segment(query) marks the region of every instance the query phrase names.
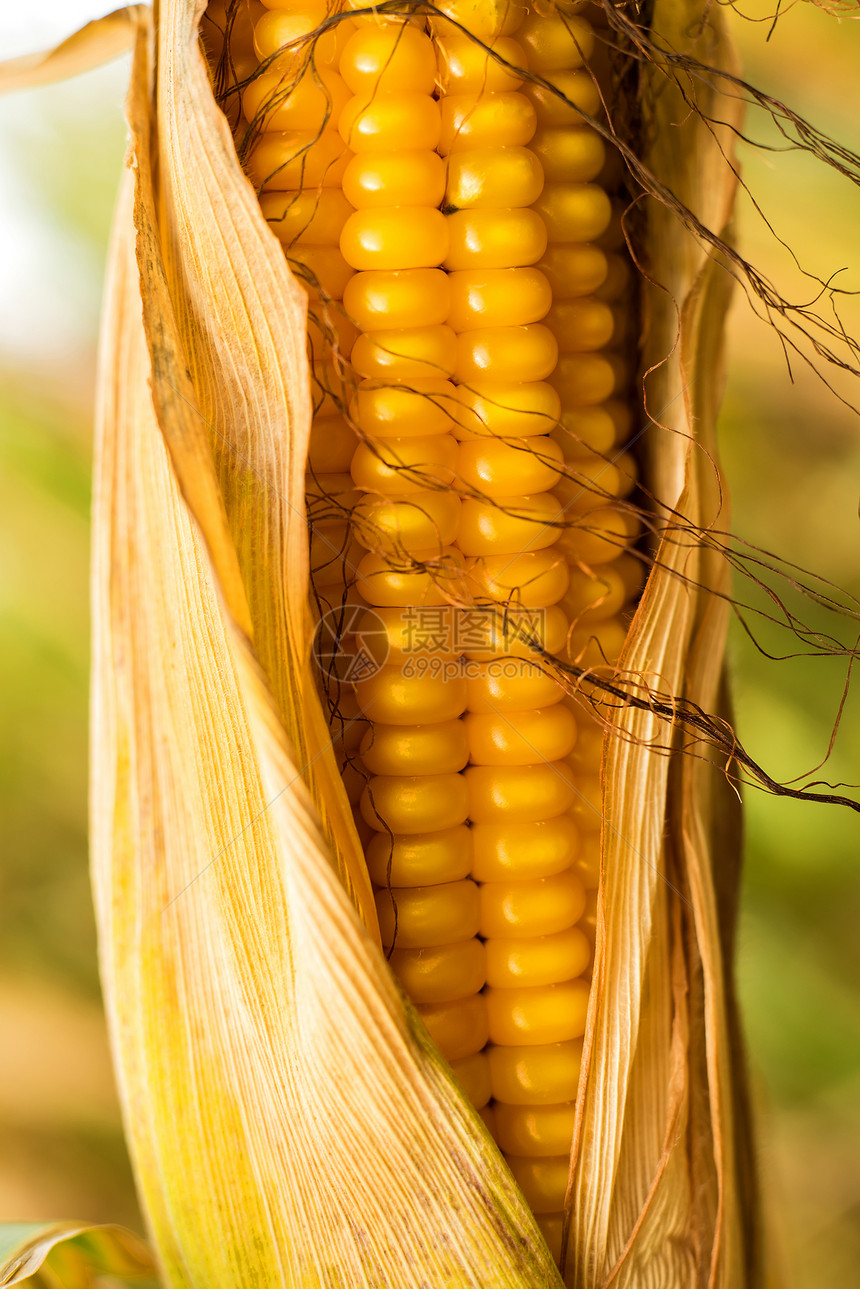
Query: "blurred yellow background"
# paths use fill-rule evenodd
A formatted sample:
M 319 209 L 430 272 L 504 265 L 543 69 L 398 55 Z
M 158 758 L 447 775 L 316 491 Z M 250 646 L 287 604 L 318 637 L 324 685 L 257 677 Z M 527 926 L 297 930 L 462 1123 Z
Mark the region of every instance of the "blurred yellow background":
M 0 1218 L 87 1218 L 140 1225 L 111 1080 L 99 1002 L 94 928 L 86 872 L 87 581 L 90 450 L 97 317 L 111 207 L 125 147 L 121 105 L 127 68 L 120 64 L 67 84 L 0 103 L 0 273 L 5 304 L 0 327 L 0 844 L 3 856 L 0 927 Z M 793 803 L 748 790 L 746 870 L 738 972 L 760 1119 L 759 1159 L 789 1285 L 802 1289 L 856 1283 L 860 1259 L 860 940 L 860 867 L 856 816 L 836 807 Z M 724 460 L 733 496 L 734 528 L 740 537 L 860 594 L 860 421 L 798 360 L 790 378 L 782 348 L 738 293 L 730 324 L 730 373 L 722 424 Z M 816 292 L 778 240 L 790 247 L 802 266 L 826 279 L 839 269 L 842 289 L 860 291 L 860 190 L 796 151 L 765 151 L 741 144 L 742 173 L 762 212 L 744 197 L 737 222 L 743 252 L 793 300 L 811 300 Z M 755 2 L 743 10 L 759 22 L 733 20 L 748 80 L 786 102 L 849 147 L 860 148 L 856 106 L 860 27 L 803 2 L 785 13 L 770 36 L 765 7 Z M 844 664 L 815 659 L 775 662 L 761 656 L 738 628 L 731 640 L 738 732 L 754 756 L 782 781 L 809 771 L 825 756 L 844 677 Z M 5 56 L 45 43 L 99 12 L 91 0 L 66 0 L 0 19 Z M 860 763 L 858 702 L 850 697 L 826 779 L 856 782 Z M 762 114 L 749 115 L 747 133 L 772 146 L 779 138 Z M 794 652 L 790 638 L 762 628 L 760 637 L 772 653 Z M 839 307 L 847 328 L 860 336 L 860 308 L 850 296 Z M 820 632 L 839 625 L 808 604 L 804 616 Z M 841 381 L 839 391 L 858 402 L 860 391 Z

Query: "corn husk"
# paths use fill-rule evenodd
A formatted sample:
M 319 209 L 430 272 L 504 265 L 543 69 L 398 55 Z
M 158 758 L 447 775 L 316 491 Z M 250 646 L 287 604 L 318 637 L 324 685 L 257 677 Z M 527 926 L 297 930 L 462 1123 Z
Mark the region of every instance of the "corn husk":
M 558 1277 L 527 1209 L 483 1130 L 397 991 L 378 944 L 367 878 L 313 685 L 303 492 L 310 403 L 304 348 L 305 302 L 236 162 L 229 130 L 213 101 L 188 4 L 163 6 L 157 46 L 159 112 L 153 116 L 149 33 L 141 29 L 129 106 L 137 182 L 120 207 L 106 325 L 96 493 L 93 830 L 94 872 L 108 999 L 132 1153 L 166 1284 L 177 1285 L 553 1284 Z
M 572 1163 L 568 1282 L 580 1286 L 732 1286 L 758 1283 L 749 1129 L 730 971 L 730 950 L 739 859 L 738 798 L 701 742 L 681 754 L 691 735 L 645 710 L 631 710 L 615 721 L 619 733 L 604 740 L 602 870 L 594 985 L 590 1002 L 586 1071 L 579 1089 L 577 1140 Z M 680 226 L 676 215 L 654 199 L 648 205 L 648 271 L 653 280 L 644 289 L 646 399 L 651 421 L 645 448 L 662 540 L 620 662 L 640 696 L 655 690 L 721 714 L 724 705 L 723 662 L 730 592 L 727 563 L 711 547 L 690 542 L 690 531 L 728 527 L 725 483 L 715 457 L 715 423 L 723 377 L 723 330 L 733 280 L 725 263 Z M 648 164 L 657 178 L 718 236 L 729 238 L 736 177 L 726 163 L 740 118 L 739 101 L 720 96 L 711 83 L 680 78 L 686 99 L 658 59 L 649 69 L 643 101 L 650 106 Z M 717 66 L 731 67 L 733 57 L 717 13 L 698 24 L 694 5 L 658 0 L 653 17 L 655 44 Z M 689 110 L 691 89 L 702 115 Z M 650 749 L 675 746 L 671 757 Z
M 236 159 L 229 128 L 214 101 L 196 33 L 203 0 L 162 0 L 152 25 L 139 7 L 130 112 L 132 169 L 118 205 L 104 330 L 95 496 L 92 828 L 93 872 L 106 997 L 131 1153 L 165 1286 L 554 1286 L 562 1281 L 506 1168 L 393 979 L 381 954 L 368 879 L 313 682 L 303 475 L 310 424 L 304 300 Z M 647 710 L 627 709 L 605 741 L 602 870 L 595 969 L 571 1170 L 565 1283 L 584 1289 L 613 1286 L 744 1287 L 756 1284 L 752 1173 L 729 961 L 738 860 L 733 798 L 710 761 L 679 754 L 683 733 Z M 684 525 L 725 524 L 712 449 L 729 278 L 724 268 L 655 201 L 649 206 L 648 260 L 657 287 L 645 291 L 650 485 L 661 501 L 662 544 L 621 660 L 632 683 L 721 710 L 726 574 L 717 556 L 684 540 Z M 651 169 L 717 232 L 728 228 L 735 178 L 718 151 L 730 126 L 708 132 L 657 62 L 651 69 Z M 652 27 L 672 48 L 728 59 L 720 14 L 689 0 L 656 0 Z M 702 81 L 697 94 L 711 116 L 731 123 L 736 109 Z

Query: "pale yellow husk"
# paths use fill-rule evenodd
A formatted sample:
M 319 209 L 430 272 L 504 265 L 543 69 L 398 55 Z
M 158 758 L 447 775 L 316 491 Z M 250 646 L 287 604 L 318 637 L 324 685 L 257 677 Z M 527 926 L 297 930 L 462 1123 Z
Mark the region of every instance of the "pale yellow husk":
M 229 130 L 214 102 L 195 34 L 203 0 L 163 0 L 151 26 L 143 9 L 128 11 L 139 32 L 129 109 L 133 172 L 119 201 L 104 330 L 94 512 L 93 867 L 105 989 L 130 1146 L 164 1285 L 224 1289 L 252 1286 L 530 1287 L 562 1284 L 516 1186 L 393 981 L 380 951 L 367 876 L 312 681 L 303 475 L 310 423 L 304 301 L 237 162 Z M 565 1283 L 582 1288 L 752 1289 L 757 1279 L 745 1104 L 729 970 L 737 849 L 730 793 L 708 761 L 650 751 L 649 742 L 679 746 L 683 736 L 651 713 L 626 711 L 604 747 L 605 820 L 598 944 L 571 1174 Z M 646 290 L 649 433 L 649 482 L 663 504 L 660 555 L 629 635 L 623 665 L 644 684 L 719 709 L 725 620 L 726 571 L 719 557 L 680 539 L 675 519 L 725 527 L 712 452 L 729 275 L 655 202 L 649 203 L 649 270 L 665 289 Z M 656 66 L 648 163 L 717 232 L 728 227 L 735 180 L 717 145 L 731 146 L 727 126 L 710 135 Z M 653 26 L 673 47 L 727 60 L 719 13 L 691 0 L 657 0 Z M 736 119 L 736 110 L 703 81 L 696 93 L 721 121 Z
M 605 739 L 603 771 L 605 816 L 595 981 L 590 1002 L 586 1070 L 579 1091 L 577 1140 L 571 1170 L 568 1282 L 579 1287 L 746 1286 L 759 1283 L 742 1054 L 738 1046 L 726 948 L 731 939 L 731 891 L 737 891 L 737 798 L 703 743 L 646 711 L 629 711 L 614 722 L 624 736 Z M 728 528 L 725 486 L 716 461 L 714 429 L 723 377 L 723 326 L 733 279 L 723 262 L 680 226 L 677 216 L 653 199 L 647 206 L 648 283 L 644 288 L 644 366 L 647 410 L 652 422 L 645 442 L 649 484 L 660 503 L 656 517 L 663 537 L 621 660 L 635 685 L 694 702 L 708 712 L 720 712 L 729 587 L 728 564 L 708 545 L 691 542 L 689 530 Z M 650 108 L 645 159 L 656 176 L 711 230 L 728 237 L 737 179 L 729 165 L 741 101 L 718 94 L 713 78 L 681 79 L 687 102 L 660 62 L 649 68 L 643 100 Z M 734 62 L 718 11 L 677 0 L 657 0 L 652 21 L 656 44 L 722 68 Z M 683 745 L 688 753 L 669 757 L 648 750 L 648 745 Z M 690 110 L 690 95 L 715 125 Z

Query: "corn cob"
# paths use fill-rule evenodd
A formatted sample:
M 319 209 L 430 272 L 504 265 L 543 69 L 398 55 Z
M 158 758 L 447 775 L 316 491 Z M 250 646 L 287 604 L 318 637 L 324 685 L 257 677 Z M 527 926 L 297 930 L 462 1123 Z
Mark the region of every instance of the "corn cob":
M 605 462 L 626 436 L 625 265 L 617 210 L 600 236 L 575 229 L 612 192 L 598 137 L 564 118 L 594 90 L 578 68 L 594 32 L 548 7 L 494 10 L 492 0 L 386 16 L 212 0 L 214 99 L 198 47 L 199 4 L 166 0 L 109 16 L 11 78 L 78 66 L 130 21 L 137 37 L 129 107 L 135 194 L 123 191 L 108 308 L 96 488 L 94 862 L 106 984 L 133 1154 L 165 1284 L 561 1285 L 522 1192 L 560 1262 L 562 1196 L 571 1191 L 565 1283 L 753 1284 L 759 1277 L 744 1081 L 739 1079 L 724 950 L 733 930 L 725 823 L 703 759 L 653 756 L 665 705 L 619 701 L 610 742 L 531 652 L 534 641 L 593 675 L 613 662 L 640 579 L 631 541 L 631 461 Z M 733 177 L 722 192 L 709 163 L 739 129 L 738 111 L 708 85 L 700 111 L 647 33 L 685 60 L 725 42 L 721 24 L 684 0 L 657 0 L 635 54 L 653 62 L 638 83 L 654 134 L 637 150 L 669 192 L 703 199 L 703 228 L 725 228 Z M 624 649 L 631 676 L 656 674 L 699 713 L 716 710 L 728 586 L 709 558 L 656 523 L 660 554 Z M 726 300 L 724 267 L 709 253 L 679 253 L 667 210 L 658 208 L 641 241 L 652 276 L 643 362 L 668 410 L 711 358 Z M 675 517 L 694 532 L 714 523 L 713 492 L 691 463 L 701 447 L 712 466 L 713 388 L 707 378 L 649 453 L 659 509 L 683 475 Z M 337 611 L 325 681 L 347 789 L 341 793 L 307 674 L 305 507 L 311 517 L 316 606 Z M 311 297 L 310 343 L 317 412 L 306 502 L 301 489 L 310 419 L 301 298 L 238 168 L 216 103 L 224 106 L 269 215 Z M 369 269 L 364 254 L 416 254 L 395 204 L 435 253 L 428 267 L 381 267 L 383 307 L 361 328 L 338 303 Z M 512 1164 L 492 1149 L 380 956 L 369 871 L 373 872 L 391 960 Z M 355 612 L 380 628 L 389 673 L 376 698 L 342 666 Z M 548 1026 L 581 1028 L 569 988 L 583 999 L 598 879 L 601 922 L 584 1078 L 576 1038 L 548 1042 Z M 451 674 L 416 674 L 408 628 L 418 611 L 456 611 L 431 648 Z M 373 147 L 407 100 L 415 109 L 407 147 Z M 439 316 L 399 317 L 420 272 Z M 353 132 L 367 116 L 363 167 L 351 173 Z M 427 26 L 437 67 L 434 93 L 423 93 Z M 478 608 L 493 610 L 464 644 L 454 633 Z M 462 1016 L 482 1017 L 490 1042 L 480 1051 Z M 578 1145 L 567 1160 L 572 1100 L 577 1084 Z M 531 605 L 543 618 L 520 632 L 514 609 Z M 562 353 L 546 382 L 537 375 L 554 342 Z M 413 77 L 395 86 L 401 39 Z M 347 48 L 364 25 L 372 30 L 350 66 Z M 510 62 L 500 69 L 476 43 L 481 36 Z M 595 819 L 606 808 L 597 874 Z M 599 41 L 590 62 L 606 92 Z
M 452 0 L 428 23 L 418 16 L 363 13 L 335 18 L 324 4 L 269 2 L 253 33 L 262 68 L 245 91 L 242 109 L 259 133 L 247 164 L 267 217 L 311 294 L 310 355 L 318 398 L 311 440 L 308 503 L 316 611 L 335 620 L 334 637 L 376 624 L 383 639 L 384 666 L 348 687 L 328 676 L 347 791 L 354 800 L 390 964 L 500 1146 L 557 1257 L 588 993 L 593 893 L 598 883 L 601 731 L 531 653 L 531 642 L 586 669 L 615 662 L 625 635 L 623 611 L 639 590 L 638 562 L 622 552 L 637 533 L 629 509 L 614 501 L 633 487 L 633 460 L 606 463 L 630 428 L 619 353 L 627 272 L 608 194 L 595 180 L 606 170 L 605 145 L 579 114 L 600 112 L 593 26 L 552 6 Z M 416 667 L 416 634 L 436 624 L 434 655 Z M 541 625 L 523 634 L 503 623 L 524 609 Z

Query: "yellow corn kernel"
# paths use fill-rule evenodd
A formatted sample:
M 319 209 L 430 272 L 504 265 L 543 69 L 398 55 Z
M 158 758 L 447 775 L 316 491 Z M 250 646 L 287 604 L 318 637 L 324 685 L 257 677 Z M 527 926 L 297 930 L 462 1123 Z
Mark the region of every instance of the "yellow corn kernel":
M 493 1096 L 500 1102 L 513 1105 L 551 1105 L 559 1102 L 577 1087 L 580 1074 L 583 1042 L 581 1038 L 539 1046 L 491 1046 L 487 1053 Z
M 575 627 L 579 626 L 585 614 L 589 623 L 612 617 L 620 610 L 627 598 L 626 584 L 618 570 L 616 563 L 596 567 L 590 574 L 573 568 L 570 573 L 570 583 L 561 603 Z
M 549 281 L 554 301 L 583 297 L 597 291 L 606 280 L 609 267 L 606 253 L 591 243 L 556 243 L 549 245 L 538 266 Z
M 530 68 L 542 72 L 547 70 L 577 67 L 590 58 L 594 50 L 595 43 L 593 29 L 589 23 L 579 18 L 557 13 L 547 16 L 531 10 L 517 32 L 517 38 L 527 51 Z
M 345 221 L 340 234 L 340 249 L 347 262 L 355 269 L 370 270 L 416 269 L 436 267 L 447 258 L 449 246 L 449 231 L 445 216 L 437 209 L 416 206 L 357 210 Z
M 482 606 L 477 609 L 462 610 L 461 619 L 463 627 L 458 636 L 462 653 L 466 659 L 478 662 L 488 662 L 500 659 L 532 659 L 537 649 L 542 649 L 554 655 L 563 649 L 569 633 L 570 625 L 565 615 L 555 606 L 549 606 L 537 613 L 512 609 L 508 605 L 495 606 Z
M 515 33 L 523 23 L 527 12 L 527 6 L 524 0 L 442 0 L 437 9 L 482 41 Z M 439 22 L 439 29 L 442 34 L 452 30 L 447 23 Z
M 337 301 L 342 300 L 347 286 L 354 273 L 335 246 L 311 246 L 295 243 L 287 249 L 287 258 L 291 268 L 311 297 Z
M 470 330 L 458 337 L 455 377 L 466 384 L 484 380 L 509 379 L 518 382 L 539 382 L 549 376 L 556 367 L 559 345 L 551 329 L 538 322 L 529 325 L 507 327 L 497 326 Z
M 549 379 L 566 406 L 591 406 L 605 403 L 617 389 L 617 374 L 615 366 L 605 355 L 592 353 L 562 354 L 555 371 Z
M 615 568 L 624 585 L 624 598 L 629 601 L 637 597 L 641 591 L 645 581 L 647 569 L 645 559 L 634 554 L 626 553 L 621 555 L 615 563 Z
M 315 68 L 308 66 L 302 71 L 272 69 L 255 77 L 249 84 L 242 97 L 243 112 L 248 120 L 256 123 L 265 131 L 286 131 L 321 130 L 327 122 L 338 120 L 349 97 L 349 91 L 339 74 L 326 67 Z
M 462 555 L 455 547 L 413 552 L 408 558 L 409 562 L 401 567 L 394 566 L 388 553 L 372 551 L 363 556 L 356 571 L 356 588 L 368 604 L 381 607 L 409 606 L 436 607 L 447 604 L 451 598 L 463 592 Z
M 348 164 L 352 155 L 334 129 L 320 131 L 299 130 L 266 132 L 259 135 L 249 152 L 245 165 L 250 178 L 259 187 L 269 190 L 309 190 L 320 187 L 335 188 L 342 186 Z
M 339 189 L 324 188 L 315 192 L 298 193 L 286 192 L 268 192 L 261 195 L 260 203 L 264 216 L 278 239 L 288 247 L 300 239 L 305 245 L 328 246 L 336 244 L 352 213 L 351 207 Z
M 568 564 L 553 547 L 517 555 L 495 555 L 469 559 L 466 563 L 469 584 L 479 602 L 485 603 L 488 599 L 520 609 L 544 608 L 557 604 L 567 588 L 569 577 Z
M 518 712 L 551 705 L 562 700 L 565 691 L 552 674 L 541 665 L 525 661 L 508 659 L 501 662 L 492 662 L 473 668 L 465 682 L 467 699 L 461 711 L 467 706 L 470 712 Z
M 363 555 L 356 569 L 355 588 L 367 603 L 378 608 L 383 608 L 419 606 L 423 608 L 438 607 L 448 604 L 452 596 L 461 594 L 463 582 L 460 551 L 453 547 L 413 552 L 401 566 L 392 563 L 392 556 L 385 552 L 371 551 Z
M 343 190 L 347 198 L 356 209 L 365 209 L 414 205 L 416 193 L 423 193 L 427 206 L 438 206 L 443 200 L 446 179 L 444 163 L 437 153 L 430 151 L 410 151 L 406 152 L 363 152 L 356 156 L 349 154 L 350 159 L 343 172 Z
M 469 796 L 466 784 L 461 775 L 454 773 L 388 776 L 376 776 L 364 788 L 361 799 L 361 813 L 366 822 L 377 831 L 405 835 L 426 833 L 434 827 L 446 829 L 462 824 L 469 816 Z
M 426 94 L 403 92 L 373 96 L 356 95 L 346 103 L 338 118 L 338 128 L 345 143 L 353 152 L 360 153 L 371 151 L 397 151 L 405 137 L 409 139 L 411 149 L 418 151 L 434 151 L 439 143 L 442 123 L 438 104 Z
M 476 935 L 479 923 L 479 909 L 478 890 L 474 882 L 466 880 L 434 886 L 405 888 L 394 891 L 386 889 L 378 890 L 376 897 L 382 943 L 387 947 L 396 943 L 397 948 L 424 948 L 438 945 L 442 942 L 451 943 L 470 940 Z
M 310 559 L 311 567 L 322 567 L 325 562 L 341 558 L 348 547 L 350 543 L 349 525 L 345 522 L 336 523 L 315 525 L 311 534 L 310 547 Z
M 593 945 L 596 938 L 598 892 L 597 888 L 587 892 L 587 899 L 586 910 L 580 921 L 580 926 L 586 936 Z
M 452 432 L 457 439 L 466 440 L 477 437 L 506 438 L 525 438 L 546 435 L 557 425 L 561 411 L 561 402 L 558 394 L 548 382 L 534 382 L 516 385 L 503 381 L 478 382 L 471 386 L 456 386 L 456 407 L 452 412 L 455 422 Z
M 476 824 L 471 828 L 473 876 L 480 883 L 501 882 L 510 880 L 525 881 L 552 876 L 565 871 L 574 863 L 580 847 L 580 834 L 570 815 L 562 814 L 551 819 L 528 823 L 509 821 L 498 824 Z
M 315 420 L 311 431 L 308 462 L 309 468 L 319 474 L 340 473 L 349 470 L 357 442 L 354 430 L 342 417 Z
M 436 80 L 436 58 L 431 39 L 412 25 L 362 26 L 350 38 L 341 55 L 340 71 L 353 94 L 389 94 L 404 91 L 432 95 Z
M 492 1105 L 487 1105 L 479 1111 L 479 1115 L 491 1137 L 495 1138 L 496 1127 L 495 1114 L 495 1107 Z
M 585 909 L 585 890 L 579 878 L 571 869 L 558 874 L 526 882 L 515 880 L 483 883 L 480 889 L 481 919 L 481 935 L 487 938 L 516 939 L 526 937 L 551 936 L 574 925 Z
M 278 59 L 278 66 L 293 64 L 297 69 L 306 60 L 312 60 L 315 67 L 337 66 L 341 54 L 355 28 L 349 19 L 339 21 L 320 33 L 316 30 L 329 15 L 328 5 L 320 0 L 303 0 L 302 5 L 288 9 L 275 9 L 262 16 L 254 27 L 254 48 L 260 60 L 264 61 L 284 51 L 284 57 Z M 291 46 L 290 50 L 284 50 L 284 46 Z
M 507 146 L 524 146 L 529 143 L 537 127 L 537 119 L 533 105 L 523 93 L 513 92 L 481 93 L 451 94 L 442 99 L 438 147 L 443 156 L 466 150 Z
M 478 993 L 483 987 L 486 975 L 484 947 L 480 940 L 473 938 L 456 943 L 418 949 L 395 949 L 388 961 L 410 998 L 417 1004 L 451 1003 Z
M 531 1208 L 536 1215 L 557 1213 L 563 1209 L 569 1173 L 569 1153 L 551 1158 L 541 1159 L 519 1156 L 507 1156 L 507 1162 L 519 1187 Z
M 306 501 L 309 519 L 315 524 L 327 519 L 340 520 L 350 512 L 360 497 L 353 485 L 351 475 L 339 473 L 306 477 Z
M 521 70 L 525 65 L 525 52 L 518 42 L 507 37 L 499 37 L 492 42 L 492 55 L 470 36 L 440 24 L 438 44 L 439 58 L 438 82 L 444 95 L 472 92 L 516 91 L 522 84 Z
M 554 526 L 561 521 L 563 512 L 559 501 L 549 492 L 507 499 L 501 506 L 466 498 L 462 503 L 457 540 L 458 547 L 464 555 L 474 555 L 533 550 L 551 546 L 559 536 L 559 528 Z
M 439 434 L 399 438 L 386 438 L 377 444 L 359 443 L 352 463 L 351 476 L 356 486 L 364 490 L 384 493 L 405 494 L 425 490 L 429 484 L 447 486 L 452 483 L 459 464 L 458 446 L 450 436 Z
M 527 1156 L 531 1158 L 542 1158 L 569 1154 L 572 1146 L 575 1116 L 575 1107 L 572 1101 L 558 1105 L 540 1107 L 512 1106 L 499 1103 L 495 1106 L 496 1116 L 497 1140 L 501 1150 L 516 1156 Z
M 404 664 L 408 659 L 413 663 L 422 656 L 422 642 L 418 631 L 421 625 L 417 608 L 413 607 L 376 607 L 359 619 L 358 627 L 366 653 L 380 666 L 387 662 L 391 665 L 391 675 L 397 666 L 413 682 L 428 679 L 426 675 L 419 676 L 416 665 L 405 669 Z M 443 629 L 433 636 L 433 658 L 445 662 L 459 660 L 462 652 L 452 634 L 443 624 Z M 447 720 L 443 715 L 431 717 L 432 722 Z M 455 668 L 451 675 L 458 674 L 459 669 Z M 375 719 L 384 720 L 381 715 Z M 450 611 L 446 607 L 444 615 Z M 420 724 L 416 717 L 415 725 Z
M 563 1229 L 564 1225 L 564 1215 L 560 1213 L 550 1214 L 536 1214 L 536 1220 L 538 1226 L 551 1254 L 557 1263 L 561 1263 Z
M 578 739 L 573 751 L 568 758 L 569 762 L 576 767 L 578 771 L 585 771 L 596 774 L 598 770 L 606 731 L 603 725 L 592 716 L 585 705 L 569 697 L 565 703 L 570 706 L 576 720 L 578 729 Z
M 628 262 L 619 254 L 610 252 L 607 256 L 607 276 L 598 293 L 600 298 L 612 302 L 620 300 L 627 292 L 630 286 L 631 272 Z
M 546 182 L 588 182 L 597 178 L 606 163 L 606 148 L 599 134 L 589 126 L 583 126 L 577 129 L 541 126 L 531 141 L 530 147 L 540 161 Z
M 548 85 L 528 81 L 523 87 L 523 93 L 533 104 L 537 118 L 542 125 L 572 128 L 580 127 L 590 118 L 595 118 L 601 109 L 600 94 L 590 71 L 559 69 L 541 70 L 541 77 Z
M 599 831 L 583 829 L 581 835 L 581 846 L 574 862 L 574 869 L 582 881 L 587 894 L 597 889 L 599 884 L 601 859 L 600 850 L 600 838 Z
M 467 703 L 467 680 L 463 677 L 420 675 L 405 675 L 400 665 L 381 668 L 375 675 L 356 683 L 356 693 L 362 712 L 370 719 L 392 724 L 409 725 L 454 719 L 462 715 Z
M 610 201 L 603 189 L 596 184 L 582 183 L 550 183 L 545 185 L 541 195 L 534 204 L 534 208 L 543 220 L 549 242 L 553 243 L 576 242 L 589 242 L 600 236 L 609 225 L 612 213 Z
M 480 1111 L 491 1099 L 492 1093 L 490 1081 L 488 1059 L 486 1053 L 482 1052 L 464 1059 L 452 1062 L 452 1070 L 471 1103 Z
M 552 302 L 552 293 L 548 280 L 540 270 L 528 267 L 489 269 L 453 272 L 449 274 L 450 296 L 448 323 L 455 331 L 462 332 L 484 327 L 502 327 L 523 325 L 540 321 L 549 310 Z
M 417 16 L 395 15 L 382 12 L 366 4 L 364 0 L 346 0 L 345 10 L 350 11 L 355 11 L 352 20 L 359 26 L 369 26 L 373 28 L 392 26 L 396 31 L 407 25 L 423 27 L 423 20 Z
M 587 969 L 591 956 L 591 946 L 584 934 L 574 925 L 546 935 L 513 939 L 491 938 L 486 941 L 486 980 L 490 986 L 502 988 L 555 984 L 578 977 Z
M 353 510 L 352 521 L 355 537 L 361 545 L 374 550 L 387 549 L 397 553 L 422 549 L 431 550 L 437 555 L 457 538 L 460 525 L 461 502 L 455 494 L 449 492 L 419 491 L 409 494 L 383 497 L 368 496 L 361 499 Z
M 488 1039 L 488 1028 L 485 1002 L 483 994 L 477 994 L 469 998 L 450 1003 L 419 1005 L 417 1009 L 429 1031 L 444 1056 L 450 1061 L 461 1060 L 473 1056 L 484 1048 Z
M 371 270 L 355 274 L 344 292 L 344 305 L 348 314 L 359 327 L 365 330 L 441 325 L 447 321 L 450 304 L 450 293 L 448 277 L 442 270 L 432 268 L 394 271 Z
M 568 510 L 567 515 L 570 525 L 561 535 L 558 544 L 571 563 L 590 565 L 605 564 L 619 557 L 638 535 L 640 525 L 637 515 L 623 507 L 610 505 L 591 509 L 580 515 Z
M 607 405 L 566 409 L 561 415 L 559 422 L 551 436 L 562 448 L 566 460 L 593 453 L 606 457 L 617 441 L 617 425 L 609 411 Z
M 462 721 L 455 720 L 423 726 L 413 726 L 405 729 L 399 726 L 388 726 L 377 723 L 364 735 L 361 747 L 362 762 L 373 775 L 392 775 L 397 774 L 432 775 L 457 773 L 464 768 L 469 759 L 469 740 L 466 728 Z
M 558 485 L 563 467 L 563 457 L 558 445 L 548 438 L 531 438 L 524 444 L 485 437 L 461 443 L 457 461 L 457 474 L 461 483 L 479 490 L 493 499 L 505 498 L 548 491 Z
M 317 540 L 313 542 L 311 569 L 315 586 L 322 587 L 343 584 L 346 575 L 350 574 L 364 552 L 349 537 L 347 528 L 345 534 L 346 540 L 340 539 L 332 541 L 327 533 L 323 532 L 318 528 L 314 535 Z
M 612 310 L 607 304 L 592 297 L 584 297 L 556 303 L 546 316 L 545 323 L 557 338 L 560 351 L 564 353 L 588 351 L 604 348 L 612 341 L 615 327 L 615 318 Z
M 591 668 L 614 664 L 620 655 L 627 633 L 626 625 L 615 617 L 604 621 L 598 621 L 572 630 L 568 639 L 566 652 L 571 662 L 580 667 Z
M 326 353 L 337 352 L 344 355 L 348 354 L 356 341 L 357 330 L 336 306 L 323 305 L 309 312 L 307 332 L 309 353 L 315 362 Z
M 599 775 L 586 775 L 581 773 L 576 776 L 576 800 L 570 809 L 570 814 L 584 840 L 588 833 L 601 827 L 603 816 L 602 793 Z
M 502 989 L 489 988 L 485 992 L 490 1041 L 505 1046 L 532 1045 L 544 1045 L 568 1041 L 583 1036 L 588 1005 L 589 987 L 585 981 L 577 979 L 553 985 Z
M 533 265 L 543 257 L 547 244 L 547 234 L 545 222 L 533 209 L 521 208 L 488 210 L 481 209 L 458 211 L 447 217 L 449 243 L 444 262 L 447 270 L 500 269 Z
M 435 830 L 429 833 L 392 837 L 386 834 L 375 833 L 371 836 L 366 853 L 369 872 L 374 885 L 389 887 L 420 887 L 455 882 L 468 878 L 472 863 L 472 849 L 470 829 L 462 824 L 446 830 Z
M 530 206 L 539 197 L 544 185 L 543 169 L 535 153 L 523 146 L 499 146 L 454 152 L 449 159 L 445 201 L 447 206 L 458 209 Z
M 458 363 L 458 347 L 456 334 L 446 325 L 421 328 L 371 331 L 359 335 L 352 349 L 350 360 L 354 371 L 361 377 L 406 381 L 452 375 Z
M 363 433 L 373 438 L 390 438 L 404 442 L 406 438 L 448 434 L 457 406 L 455 387 L 443 379 L 422 379 L 411 380 L 408 387 L 368 380 L 361 383 L 356 394 L 350 403 L 350 415 Z
M 505 715 L 470 713 L 464 718 L 470 758 L 473 764 L 488 765 L 525 765 L 543 761 L 556 761 L 568 756 L 576 742 L 576 723 L 570 710 L 563 704 L 544 709 L 538 708 L 529 712 Z
M 566 813 L 574 803 L 576 795 L 572 774 L 564 762 L 511 768 L 474 766 L 465 771 L 470 797 L 470 816 L 474 823 L 496 822 L 501 818 L 511 818 L 521 822 L 535 822 Z

